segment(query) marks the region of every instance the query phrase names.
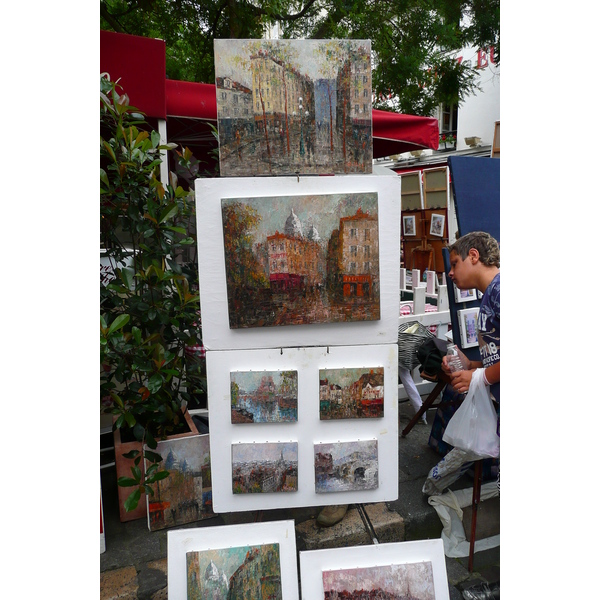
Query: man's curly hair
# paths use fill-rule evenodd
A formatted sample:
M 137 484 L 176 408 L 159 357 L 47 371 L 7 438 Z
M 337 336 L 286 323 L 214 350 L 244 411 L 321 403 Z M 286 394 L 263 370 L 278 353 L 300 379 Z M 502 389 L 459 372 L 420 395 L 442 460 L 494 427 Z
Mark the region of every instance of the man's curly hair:
M 500 251 L 498 242 L 490 234 L 480 231 L 476 231 L 463 235 L 448 247 L 449 252 L 454 252 L 460 256 L 463 261 L 466 258 L 470 249 L 473 248 L 479 252 L 480 259 L 483 265 L 500 267 Z

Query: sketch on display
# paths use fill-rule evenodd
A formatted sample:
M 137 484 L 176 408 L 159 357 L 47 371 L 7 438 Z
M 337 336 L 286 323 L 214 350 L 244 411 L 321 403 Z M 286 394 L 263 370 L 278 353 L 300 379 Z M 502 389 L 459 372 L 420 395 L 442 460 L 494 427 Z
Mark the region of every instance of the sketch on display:
M 414 215 L 406 215 L 402 217 L 403 223 L 403 236 L 416 236 L 416 220 Z
M 435 600 L 434 583 L 432 563 L 428 561 L 415 563 L 397 564 L 358 568 L 323 571 L 323 580 L 324 600 L 361 600 L 365 598 L 379 598 L 393 600 Z
M 431 216 L 430 235 L 442 237 L 444 236 L 445 215 L 439 214 L 432 214 Z
M 378 447 L 377 440 L 363 440 L 361 441 L 326 443 L 318 443 L 314 445 L 315 485 L 315 493 L 321 493 L 376 489 L 378 485 Z
M 151 484 L 154 494 L 147 494 L 148 524 L 151 531 L 180 525 L 215 516 L 212 510 L 212 492 L 209 435 L 198 435 L 169 440 L 158 441 L 155 452 L 163 457 L 162 467 L 169 472 L 168 477 Z
M 455 302 L 459 303 L 471 301 L 477 299 L 477 291 L 475 288 L 469 289 L 460 289 L 456 286 L 454 286 L 455 298 Z
M 298 442 L 268 443 L 238 443 L 232 445 L 232 489 L 234 494 L 266 493 L 275 492 L 295 492 L 298 488 Z
M 335 173 L 372 173 L 372 108 L 371 49 L 370 40 L 248 40 L 224 39 L 214 41 L 220 168 L 221 176 L 281 175 L 299 172 L 306 174 Z
M 458 311 L 459 326 L 461 337 L 461 344 L 463 348 L 467 348 L 474 347 L 479 345 L 478 339 L 477 320 L 479 312 L 479 307 L 464 309 Z
M 251 423 L 263 423 L 296 422 L 298 405 L 298 376 L 297 371 L 240 371 L 230 373 L 231 385 L 231 420 L 232 424 Z
M 371 368 L 323 369 L 319 370 L 319 412 L 321 420 L 366 418 L 380 418 L 384 416 L 384 371 L 383 367 Z
M 221 199 L 229 322 L 230 329 L 352 321 L 371 321 L 380 319 L 379 235 L 377 192 Z
M 280 550 L 278 543 L 253 546 L 247 546 L 186 552 L 187 600 L 226 600 L 230 598 L 269 598 L 275 600 L 282 600 Z

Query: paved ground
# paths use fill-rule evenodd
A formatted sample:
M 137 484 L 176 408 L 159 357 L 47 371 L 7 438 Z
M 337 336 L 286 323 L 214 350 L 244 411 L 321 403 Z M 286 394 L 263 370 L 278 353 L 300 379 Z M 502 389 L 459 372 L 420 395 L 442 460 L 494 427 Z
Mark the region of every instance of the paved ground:
M 149 532 L 145 519 L 121 523 L 118 514 L 115 468 L 102 469 L 102 478 L 106 541 L 106 550 L 100 557 L 100 571 L 101 600 L 161 600 L 167 598 L 167 530 Z M 377 541 L 381 543 L 440 538 L 442 526 L 438 516 L 420 490 L 429 471 L 441 458 L 427 443 L 431 427 L 419 424 L 414 427 L 407 437 L 399 439 L 399 498 L 392 502 L 363 505 L 373 527 Z M 208 527 L 241 523 L 295 519 L 297 551 L 325 548 L 372 544 L 373 540 L 357 507 L 351 506 L 342 522 L 331 528 L 319 528 L 314 521 L 321 507 L 223 514 L 214 518 L 190 524 L 181 528 Z M 483 581 L 492 583 L 500 580 L 500 547 L 475 554 L 473 574 L 468 571 L 468 558 L 446 558 L 450 600 L 462 599 L 462 590 Z M 400 431 L 404 428 L 412 415 L 409 403 L 405 401 L 399 404 Z M 472 479 L 466 476 L 453 485 L 452 489 L 464 489 L 472 486 Z M 430 412 L 428 419 L 431 424 L 434 415 Z

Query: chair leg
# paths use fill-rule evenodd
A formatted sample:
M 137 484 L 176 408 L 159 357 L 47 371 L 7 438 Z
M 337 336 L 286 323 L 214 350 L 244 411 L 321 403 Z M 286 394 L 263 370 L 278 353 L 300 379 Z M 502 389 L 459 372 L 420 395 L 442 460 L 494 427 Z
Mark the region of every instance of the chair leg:
M 480 502 L 480 497 L 482 481 L 482 460 L 477 460 L 474 464 L 474 481 L 472 501 L 472 511 L 471 528 L 470 543 L 468 567 L 469 572 L 473 573 L 474 553 L 474 548 L 476 532 L 477 514 L 478 506 Z

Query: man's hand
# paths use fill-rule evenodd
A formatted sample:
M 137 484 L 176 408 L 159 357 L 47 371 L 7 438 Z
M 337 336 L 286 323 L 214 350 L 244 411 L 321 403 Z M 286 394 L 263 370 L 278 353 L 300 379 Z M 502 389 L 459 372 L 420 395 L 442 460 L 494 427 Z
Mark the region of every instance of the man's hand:
M 462 393 L 466 393 L 469 389 L 474 370 L 463 370 L 449 375 L 451 380 L 451 384 L 454 389 L 458 392 Z

